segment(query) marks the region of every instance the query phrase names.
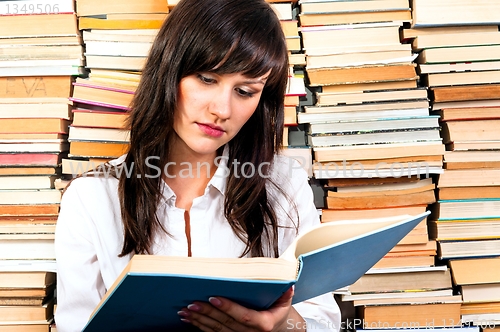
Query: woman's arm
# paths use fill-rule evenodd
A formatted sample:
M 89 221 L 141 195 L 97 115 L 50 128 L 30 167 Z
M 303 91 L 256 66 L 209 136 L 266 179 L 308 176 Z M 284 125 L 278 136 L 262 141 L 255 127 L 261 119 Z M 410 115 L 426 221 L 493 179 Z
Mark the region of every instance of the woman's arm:
M 67 189 L 62 197 L 61 206 L 56 228 L 55 246 L 57 265 L 57 308 L 55 318 L 58 330 L 62 332 L 81 331 L 86 324 L 93 311 L 105 293 L 107 288 L 116 278 L 128 262 L 129 257 L 117 257 L 121 249 L 122 237 L 119 209 L 117 200 L 115 180 L 90 177 L 75 179 Z
M 62 332 L 81 331 L 98 302 L 103 295 L 105 290 L 100 273 L 96 254 L 89 229 L 89 214 L 83 207 L 77 190 L 78 184 L 75 180 L 69 187 L 63 196 L 56 228 L 55 246 L 57 263 L 57 297 L 58 305 L 55 318 L 58 330 Z

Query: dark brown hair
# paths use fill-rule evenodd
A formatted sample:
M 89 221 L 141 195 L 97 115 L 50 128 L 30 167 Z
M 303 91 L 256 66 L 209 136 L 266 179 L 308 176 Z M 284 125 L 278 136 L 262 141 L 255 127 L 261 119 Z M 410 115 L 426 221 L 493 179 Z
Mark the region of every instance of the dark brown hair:
M 121 175 L 119 179 L 119 192 L 125 236 L 121 255 L 132 253 L 149 253 L 154 235 L 160 231 L 168 232 L 157 218 L 156 212 L 162 196 L 162 178 L 154 175 L 158 168 L 163 169 L 169 158 L 169 143 L 174 135 L 173 122 L 180 79 L 199 72 L 232 73 L 241 73 L 249 77 L 259 77 L 271 70 L 256 111 L 240 131 L 228 144 L 230 161 L 235 159 L 242 164 L 248 161 L 258 166 L 266 162 L 272 164 L 274 155 L 281 147 L 283 131 L 283 106 L 288 70 L 288 59 L 286 46 L 279 20 L 269 5 L 263 0 L 181 0 L 171 12 L 160 30 L 152 47 L 131 107 L 128 125 L 130 129 L 130 149 L 124 162 L 130 168 L 133 164 L 133 173 L 129 176 Z M 227 179 L 227 190 L 224 203 L 224 215 L 239 238 L 248 244 L 243 255 L 261 256 L 268 252 L 277 257 L 277 244 L 278 222 L 266 190 L 269 180 L 258 175 L 251 178 L 235 178 L 230 164 L 231 173 Z M 263 171 L 269 172 L 269 167 Z

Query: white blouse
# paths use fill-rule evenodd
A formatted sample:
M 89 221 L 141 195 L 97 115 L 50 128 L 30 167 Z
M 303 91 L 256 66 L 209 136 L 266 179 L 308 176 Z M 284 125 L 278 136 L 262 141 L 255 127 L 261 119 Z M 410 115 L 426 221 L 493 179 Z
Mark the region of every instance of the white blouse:
M 55 245 L 57 262 L 57 309 L 55 318 L 58 330 L 62 332 L 81 331 L 100 300 L 128 263 L 132 255 L 118 257 L 122 249 L 124 236 L 118 194 L 118 180 L 111 177 L 89 177 L 76 178 L 69 186 L 63 196 L 56 231 Z M 203 195 L 194 199 L 190 212 L 191 246 L 192 256 L 219 257 L 239 257 L 246 246 L 234 233 L 222 212 L 226 186 L 225 175 L 227 171 L 226 160 L 222 159 L 214 175 L 206 187 Z M 290 196 L 297 208 L 298 218 L 289 201 L 272 186 L 268 186 L 268 194 L 272 197 L 280 225 L 294 227 L 282 227 L 279 231 L 279 251 L 280 255 L 296 237 L 295 226 L 287 215 L 292 215 L 293 220 L 299 220 L 299 234 L 319 222 L 319 217 L 313 202 L 313 195 L 307 179 L 307 174 L 295 160 L 284 156 L 276 156 L 271 177 L 276 184 Z M 184 210 L 175 207 L 176 195 L 164 182 L 163 191 L 163 199 L 159 204 L 157 215 L 171 236 L 160 234 L 155 238 L 153 253 L 159 255 L 188 256 L 188 245 L 185 230 Z M 319 323 L 326 328 L 321 331 L 338 331 L 340 327 L 340 312 L 332 294 L 326 294 L 293 306 L 306 320 L 308 326 Z M 113 166 L 123 160 L 124 156 L 112 162 Z M 317 324 L 313 329 L 320 329 Z

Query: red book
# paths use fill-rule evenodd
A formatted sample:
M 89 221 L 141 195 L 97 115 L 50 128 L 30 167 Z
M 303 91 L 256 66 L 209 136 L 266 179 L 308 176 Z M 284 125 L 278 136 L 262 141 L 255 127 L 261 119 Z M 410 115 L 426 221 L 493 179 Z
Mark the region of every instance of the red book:
M 0 166 L 55 166 L 60 165 L 61 161 L 61 155 L 56 153 L 23 153 L 19 154 L 0 154 Z

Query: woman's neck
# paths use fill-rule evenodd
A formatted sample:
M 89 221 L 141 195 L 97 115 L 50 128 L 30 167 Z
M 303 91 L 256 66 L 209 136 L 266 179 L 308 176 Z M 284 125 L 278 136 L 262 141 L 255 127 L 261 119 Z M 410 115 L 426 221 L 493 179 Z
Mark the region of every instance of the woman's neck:
M 215 160 L 217 153 L 200 155 L 193 152 L 192 150 L 186 151 L 186 149 L 176 149 L 170 153 L 168 163 L 165 165 L 163 178 L 167 185 L 173 190 L 177 197 L 176 206 L 188 211 L 190 208 L 195 197 L 202 196 L 208 183 L 215 173 L 216 169 Z

